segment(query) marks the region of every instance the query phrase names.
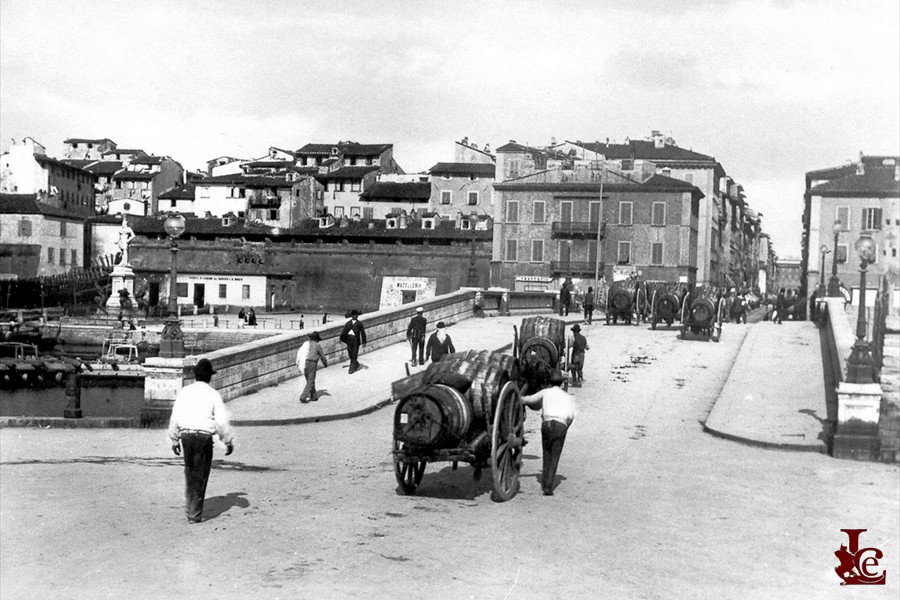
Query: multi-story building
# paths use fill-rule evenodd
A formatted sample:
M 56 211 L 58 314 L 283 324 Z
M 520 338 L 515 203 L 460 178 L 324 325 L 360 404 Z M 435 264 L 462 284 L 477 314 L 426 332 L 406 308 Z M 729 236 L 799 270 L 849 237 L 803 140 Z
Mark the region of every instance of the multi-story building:
M 99 161 L 103 155 L 116 150 L 116 143 L 108 138 L 96 139 L 72 138 L 64 140 L 64 155 L 65 159 Z
M 100 160 L 105 161 L 116 161 L 123 162 L 126 166 L 135 158 L 149 156 L 143 149 L 125 148 L 114 148 L 101 154 Z
M 548 286 L 567 277 L 593 281 L 596 272 L 610 282 L 622 271 L 641 274 L 642 279 L 695 282 L 697 273 L 698 213 L 703 194 L 697 186 L 662 175 L 640 176 L 641 171 L 628 174 L 616 169 L 602 167 L 597 169 L 587 167 L 549 170 L 493 184 L 500 217 L 494 225 L 492 283 L 511 288 L 534 288 L 536 280 Z
M 0 192 L 15 194 L 34 194 L 38 201 L 61 209 L 66 213 L 89 216 L 95 213 L 94 184 L 94 176 L 81 168 L 47 156 L 45 147 L 28 136 L 20 142 L 14 142 L 7 152 L 0 157 Z
M 195 197 L 192 212 L 201 217 L 205 215 L 221 217 L 229 213 L 252 222 L 258 222 L 274 227 L 293 228 L 302 220 L 316 217 L 323 212 L 322 187 L 315 178 L 315 169 L 293 167 L 285 172 L 262 175 L 249 175 L 245 173 L 208 177 L 195 182 Z
M 483 148 L 479 148 L 477 144 L 469 141 L 468 137 L 465 137 L 460 141 L 455 142 L 454 153 L 454 163 L 469 163 L 490 164 L 492 165 L 496 163 L 496 156 L 490 152 L 490 144 L 485 144 Z
M 36 194 L 14 194 L 0 193 L 0 278 L 19 278 L 61 274 L 71 269 L 85 266 L 85 217 L 83 212 L 41 202 Z
M 457 213 L 468 215 L 474 213 L 495 217 L 493 188 L 495 169 L 494 163 L 458 162 L 449 163 L 441 162 L 436 164 L 429 170 L 431 186 L 430 210 L 439 213 L 443 219 L 453 219 Z
M 178 162 L 166 156 L 150 156 L 145 154 L 127 157 L 123 168 L 115 172 L 110 179 L 109 192 L 111 196 L 108 202 L 108 212 L 112 214 L 155 215 L 158 211 L 159 195 L 182 183 L 184 178 L 184 169 Z
M 335 144 L 308 143 L 293 153 L 297 161 L 297 166 L 316 167 L 322 172 L 334 171 L 343 167 L 354 167 L 377 166 L 380 173 L 402 173 L 403 171 L 393 158 L 393 144 L 361 144 L 350 141 L 340 141 Z
M 325 212 L 337 218 L 363 211 L 364 205 L 361 200 L 360 196 L 376 183 L 379 172 L 379 166 L 346 166 L 317 176 L 318 181 L 322 184 L 324 191 L 323 199 Z
M 867 287 L 876 285 L 880 275 L 890 273 L 895 291 L 899 285 L 897 270 L 889 267 L 897 265 L 897 249 L 900 244 L 900 156 L 861 156 L 856 163 L 806 172 L 806 184 L 801 261 L 801 288 L 804 293 L 809 293 L 819 285 L 821 265 L 819 250 L 823 245 L 833 252 L 832 261 L 836 260 L 838 277 L 850 290 L 859 291 L 859 259 L 855 249 L 856 242 L 863 236 L 871 236 L 877 247 L 875 262 L 868 269 Z M 826 264 L 825 280 L 829 278 L 832 264 Z
M 376 182 L 359 196 L 361 207 L 351 207 L 350 212 L 347 216 L 353 219 L 383 219 L 388 220 L 392 217 L 397 218 L 399 225 L 400 217 L 404 217 L 403 225 L 406 225 L 405 219 L 415 212 L 416 216 L 428 212 L 430 199 L 432 195 L 432 184 L 425 182 Z

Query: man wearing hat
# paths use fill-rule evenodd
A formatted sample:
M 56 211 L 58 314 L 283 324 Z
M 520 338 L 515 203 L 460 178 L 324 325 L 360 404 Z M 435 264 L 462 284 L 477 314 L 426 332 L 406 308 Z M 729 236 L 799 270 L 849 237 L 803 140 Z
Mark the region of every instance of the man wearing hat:
M 406 336 L 410 344 L 411 350 L 411 365 L 424 364 L 425 360 L 424 353 L 427 321 L 423 315 L 423 307 L 417 307 L 415 316 L 413 316 L 408 326 Z M 417 350 L 418 352 L 418 361 L 417 358 Z
M 574 420 L 575 412 L 575 407 L 573 398 L 559 386 L 565 381 L 562 373 L 556 370 L 550 378 L 550 387 L 543 389 L 534 394 L 520 397 L 523 404 L 535 410 L 541 410 L 542 423 L 541 427 L 543 456 L 542 485 L 543 495 L 553 495 L 553 486 L 559 461 L 569 427 Z
M 317 331 L 313 331 L 308 334 L 308 339 L 299 349 L 297 355 L 297 364 L 303 375 L 306 381 L 305 386 L 299 399 L 301 403 L 306 403 L 318 400 L 315 384 L 318 363 L 320 359 L 324 367 L 328 366 L 327 360 L 324 352 L 321 346 L 321 336 Z
M 586 338 L 580 334 L 581 329 L 580 325 L 576 323 L 571 328 L 573 336 L 570 365 L 570 370 L 574 387 L 581 387 L 583 380 L 583 368 L 585 360 L 585 351 L 589 349 Z
M 434 362 L 439 362 L 444 355 L 456 352 L 450 337 L 445 330 L 445 323 L 442 321 L 437 323 L 437 329 L 429 338 L 426 349 L 426 358 L 430 358 Z
M 358 310 L 353 309 L 349 314 L 350 319 L 344 326 L 340 335 L 340 341 L 346 345 L 348 354 L 350 361 L 349 370 L 349 374 L 356 372 L 360 367 L 358 360 L 358 355 L 360 347 L 365 345 L 367 340 L 364 325 L 358 320 L 359 314 Z
M 206 490 L 213 453 L 213 436 L 217 433 L 226 447 L 226 456 L 233 452 L 233 435 L 224 403 L 220 394 L 210 386 L 211 377 L 216 372 L 208 359 L 202 357 L 193 368 L 195 382 L 181 389 L 176 396 L 168 429 L 168 439 L 175 454 L 184 456 L 186 487 L 186 512 L 189 523 L 197 523 L 201 521 Z

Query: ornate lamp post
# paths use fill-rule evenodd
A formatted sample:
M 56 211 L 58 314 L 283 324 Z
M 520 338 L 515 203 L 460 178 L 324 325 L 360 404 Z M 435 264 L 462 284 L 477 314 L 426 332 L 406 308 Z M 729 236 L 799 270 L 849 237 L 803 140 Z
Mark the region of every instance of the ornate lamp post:
M 875 244 L 871 237 L 864 235 L 856 242 L 856 247 L 860 260 L 860 280 L 859 305 L 856 334 L 857 339 L 852 348 L 848 361 L 848 383 L 865 384 L 874 383 L 874 363 L 870 347 L 866 340 L 867 331 L 865 298 L 866 294 L 866 275 L 868 265 L 875 261 Z
M 177 239 L 184 233 L 186 225 L 185 219 L 181 214 L 173 213 L 168 216 L 164 223 L 164 228 L 169 237 L 171 248 L 170 286 L 168 301 L 168 316 L 161 335 L 160 348 L 160 356 L 164 358 L 179 358 L 184 356 L 183 333 L 180 326 L 180 321 L 177 314 L 177 258 L 178 248 Z
M 838 254 L 837 249 L 839 234 L 842 229 L 842 224 L 840 220 L 835 220 L 833 225 L 834 241 L 834 251 L 832 269 L 832 274 L 828 284 L 827 293 L 827 297 L 839 297 L 842 295 L 840 289 L 841 283 L 837 275 L 837 258 Z
M 824 244 L 820 248 L 821 257 L 820 268 L 820 282 L 818 288 L 818 296 L 821 297 L 825 296 L 826 291 L 824 270 L 825 268 L 825 258 L 830 249 Z

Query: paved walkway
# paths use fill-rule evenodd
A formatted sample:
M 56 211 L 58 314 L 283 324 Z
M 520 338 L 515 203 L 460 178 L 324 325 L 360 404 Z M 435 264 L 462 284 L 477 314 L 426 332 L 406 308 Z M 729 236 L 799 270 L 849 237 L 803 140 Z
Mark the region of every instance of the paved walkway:
M 767 321 L 752 325 L 739 352 L 727 381 L 705 424 L 706 430 L 723 437 L 770 447 L 827 453 L 827 438 L 829 429 L 823 368 L 818 329 L 812 322 L 785 322 L 780 325 Z

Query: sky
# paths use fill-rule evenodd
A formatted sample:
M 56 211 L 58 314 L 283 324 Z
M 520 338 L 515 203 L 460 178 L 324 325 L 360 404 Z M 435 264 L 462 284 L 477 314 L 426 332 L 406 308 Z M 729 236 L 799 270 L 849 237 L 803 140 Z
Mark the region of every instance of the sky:
M 745 190 L 750 206 L 758 211 L 780 257 L 799 257 L 805 172 L 840 165 L 866 154 L 900 154 L 900 3 L 895 0 L 690 0 L 595 1 L 439 2 L 174 1 L 132 2 L 90 0 L 0 0 L 0 150 L 7 150 L 10 139 L 35 138 L 54 156 L 61 156 L 64 138 L 112 138 L 118 145 L 173 157 L 191 170 L 205 169 L 205 161 L 224 154 L 248 159 L 265 155 L 270 146 L 294 150 L 310 142 L 393 143 L 395 160 L 409 173 L 453 159 L 454 141 L 464 138 L 496 148 L 510 140 L 539 146 L 565 140 L 644 139 L 655 129 L 670 135 L 679 146 L 713 156 Z

